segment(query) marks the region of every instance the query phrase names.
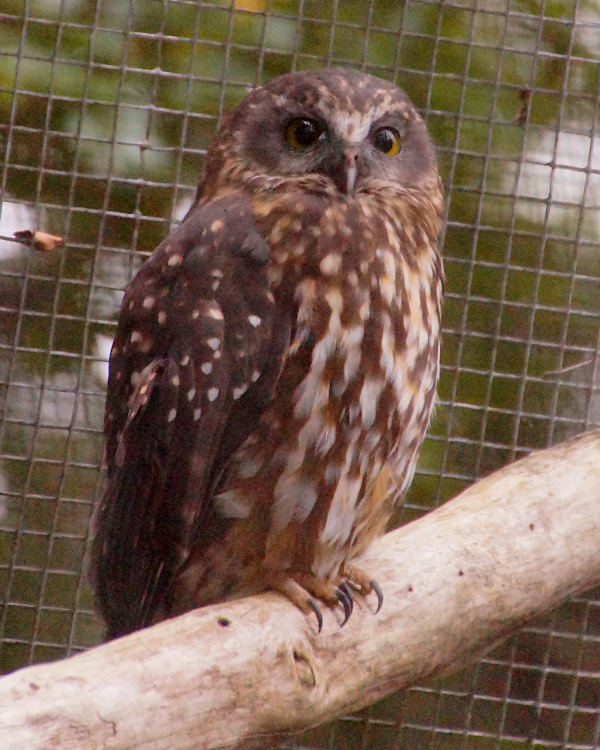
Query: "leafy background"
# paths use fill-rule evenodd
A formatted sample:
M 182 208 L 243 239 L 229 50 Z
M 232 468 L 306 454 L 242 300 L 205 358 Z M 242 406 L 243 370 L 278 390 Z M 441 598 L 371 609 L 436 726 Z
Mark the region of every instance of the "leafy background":
M 102 420 L 107 358 L 123 287 L 189 204 L 219 117 L 253 86 L 283 72 L 335 64 L 359 68 L 401 84 L 422 112 L 435 142 L 447 193 L 447 226 L 443 240 L 447 279 L 439 406 L 409 498 L 397 522 L 409 521 L 454 495 L 476 479 L 517 458 L 600 424 L 598 377 L 600 147 L 598 142 L 600 5 L 594 0 L 459 0 L 444 2 L 429 0 L 258 0 L 206 2 L 187 0 L 0 0 L 0 151 L 2 155 L 0 233 L 39 228 L 67 237 L 66 248 L 43 254 L 0 240 L 0 593 L 4 602 L 0 622 L 1 671 L 61 657 L 97 643 L 101 634 L 83 572 L 89 515 L 101 488 Z M 291 746 L 348 750 L 451 748 L 595 747 L 600 735 L 600 611 L 597 591 L 536 622 L 474 666 L 447 680 L 423 685 L 307 734 Z

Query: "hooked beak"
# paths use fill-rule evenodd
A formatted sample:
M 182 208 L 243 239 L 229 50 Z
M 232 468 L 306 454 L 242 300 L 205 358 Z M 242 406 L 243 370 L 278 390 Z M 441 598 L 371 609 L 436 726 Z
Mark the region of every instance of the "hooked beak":
M 358 170 L 357 164 L 358 158 L 358 153 L 353 150 L 348 150 L 343 153 L 342 158 L 332 171 L 332 179 L 340 191 L 346 195 L 352 194 L 355 189 Z

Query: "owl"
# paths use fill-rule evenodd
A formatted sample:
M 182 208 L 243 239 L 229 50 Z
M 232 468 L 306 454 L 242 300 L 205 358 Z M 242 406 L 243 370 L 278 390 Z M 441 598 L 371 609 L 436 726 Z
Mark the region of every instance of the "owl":
M 442 225 L 443 195 L 433 148 L 424 123 L 403 91 L 389 82 L 353 70 L 329 69 L 282 75 L 251 91 L 226 117 L 206 156 L 204 175 L 188 215 L 146 261 L 125 292 L 111 356 L 105 416 L 107 486 L 96 513 L 92 572 L 99 609 L 111 639 L 193 608 L 271 589 L 281 593 L 323 625 L 323 606 L 339 607 L 341 624 L 349 619 L 356 596 L 375 595 L 377 612 L 384 598 L 380 586 L 354 562 L 384 528 L 410 483 L 434 403 L 438 374 L 443 267 L 437 240 Z

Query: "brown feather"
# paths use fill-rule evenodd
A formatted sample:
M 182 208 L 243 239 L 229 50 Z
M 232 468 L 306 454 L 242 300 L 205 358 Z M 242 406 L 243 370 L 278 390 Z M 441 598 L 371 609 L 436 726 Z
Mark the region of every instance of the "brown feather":
M 96 592 L 110 638 L 190 608 L 275 587 L 323 622 L 314 597 L 344 606 L 344 623 L 352 612 L 351 589 L 383 595 L 365 573 L 347 564 L 380 535 L 411 480 L 434 403 L 438 371 L 443 267 L 436 239 L 442 224 L 443 198 L 433 150 L 424 124 L 405 94 L 391 83 L 354 71 L 333 69 L 284 75 L 253 91 L 226 117 L 209 152 L 197 200 L 180 228 L 162 243 L 126 291 L 111 361 L 106 414 L 108 486 L 98 512 L 95 551 Z M 298 144 L 285 138 L 290 121 L 300 118 L 309 121 L 304 133 L 318 133 L 314 141 Z M 381 128 L 396 135 L 399 152 L 388 155 L 379 148 Z

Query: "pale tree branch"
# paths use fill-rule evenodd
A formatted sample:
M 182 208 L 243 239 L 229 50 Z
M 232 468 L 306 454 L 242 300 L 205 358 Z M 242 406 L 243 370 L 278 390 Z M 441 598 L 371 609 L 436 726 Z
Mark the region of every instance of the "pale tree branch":
M 29 667 L 0 679 L 0 747 L 13 749 L 130 748 L 169 749 L 242 747 L 262 736 L 257 745 L 264 747 L 268 734 L 297 731 L 367 704 L 426 677 L 461 668 L 531 617 L 600 582 L 600 430 L 522 460 L 476 484 L 454 500 L 421 519 L 383 537 L 362 563 L 386 592 L 383 610 L 374 616 L 374 596 L 340 629 L 341 612 L 326 612 L 323 632 L 318 636 L 314 618 L 307 618 L 280 595 L 267 594 L 196 611 L 58 663 Z

